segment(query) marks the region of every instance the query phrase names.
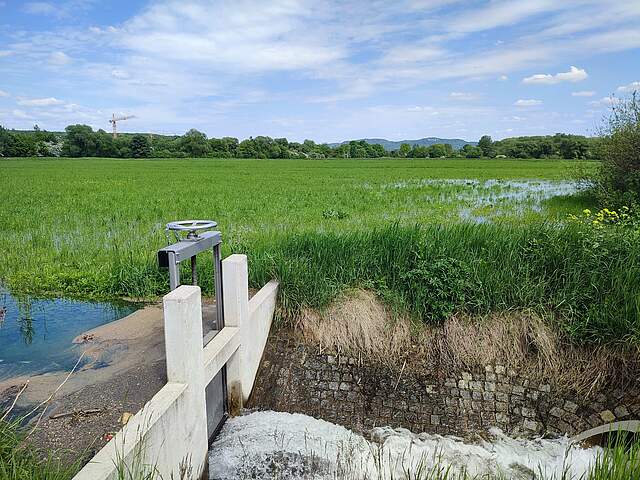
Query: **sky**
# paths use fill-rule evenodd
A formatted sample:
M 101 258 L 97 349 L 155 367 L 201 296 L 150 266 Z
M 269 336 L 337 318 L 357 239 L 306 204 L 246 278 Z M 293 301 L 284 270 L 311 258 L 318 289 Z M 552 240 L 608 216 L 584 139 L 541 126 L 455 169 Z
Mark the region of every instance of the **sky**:
M 492 0 L 486 1 L 422 0 L 315 1 L 299 0 L 161 0 L 80 0 L 36 1 L 0 0 L 0 124 L 8 128 L 62 130 L 68 124 L 81 123 L 108 130 L 111 114 L 135 116 L 119 124 L 120 131 L 181 134 L 194 127 L 212 137 L 233 136 L 241 139 L 259 135 L 325 142 L 374 137 L 394 140 L 436 137 L 476 140 L 485 133 L 496 139 L 513 136 L 567 133 L 594 135 L 611 105 L 640 86 L 640 0 Z

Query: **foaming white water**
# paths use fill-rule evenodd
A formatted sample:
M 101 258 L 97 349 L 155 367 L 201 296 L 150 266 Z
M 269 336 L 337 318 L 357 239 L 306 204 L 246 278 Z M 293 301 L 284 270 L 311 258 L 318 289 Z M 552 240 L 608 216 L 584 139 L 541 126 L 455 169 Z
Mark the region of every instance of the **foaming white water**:
M 440 478 L 435 473 L 449 470 L 451 480 L 467 473 L 471 479 L 475 476 L 499 475 L 504 478 L 523 479 L 541 478 L 545 479 L 578 478 L 587 472 L 601 450 L 597 448 L 584 449 L 570 446 L 567 438 L 527 440 L 510 438 L 497 429 L 491 429 L 488 433 L 489 440 L 480 439 L 474 443 L 467 443 L 456 437 L 413 433 L 406 429 L 376 428 L 371 431 L 372 442 L 343 427 L 305 415 L 271 412 L 253 413 L 228 420 L 210 451 L 210 479 L 223 480 L 252 478 L 259 479 L 369 479 Z

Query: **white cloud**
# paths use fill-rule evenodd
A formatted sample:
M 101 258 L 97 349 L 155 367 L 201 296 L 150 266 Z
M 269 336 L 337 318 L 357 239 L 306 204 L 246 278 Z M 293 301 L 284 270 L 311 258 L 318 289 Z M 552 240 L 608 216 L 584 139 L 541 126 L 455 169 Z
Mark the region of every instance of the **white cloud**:
M 410 0 L 407 6 L 413 10 L 430 10 L 439 8 L 448 5 L 458 3 L 461 1 L 459 0 Z
M 25 13 L 35 15 L 40 15 L 52 17 L 56 17 L 58 19 L 66 19 L 72 17 L 77 16 L 80 11 L 87 10 L 96 1 L 92 0 L 57 0 L 52 2 L 41 1 L 25 2 L 22 9 Z
M 518 99 L 514 104 L 515 106 L 522 107 L 528 107 L 541 105 L 543 103 L 541 100 L 533 99 Z
M 26 112 L 22 110 L 18 109 L 14 109 L 12 112 L 12 115 L 17 118 L 22 119 L 29 119 L 34 118 Z
M 48 61 L 51 65 L 62 66 L 66 65 L 72 62 L 72 59 L 68 55 L 61 51 L 57 51 L 51 53 L 48 58 Z
M 430 61 L 440 57 L 444 56 L 446 52 L 442 48 L 428 44 L 420 45 L 403 46 L 388 50 L 380 62 L 387 63 L 392 63 L 396 64 L 403 63 L 410 63 Z
M 466 92 L 451 92 L 449 96 L 451 98 L 455 100 L 466 101 L 468 101 L 476 99 L 478 97 L 475 94 Z
M 130 78 L 130 74 L 126 71 L 121 69 L 113 69 L 111 73 L 112 77 L 116 78 L 117 79 L 128 79 Z
M 615 29 L 608 31 L 594 34 L 587 37 L 583 37 L 576 40 L 576 46 L 580 46 L 584 51 L 588 51 L 592 54 L 613 52 L 636 48 L 640 47 L 640 31 L 637 27 L 628 29 Z
M 330 38 L 320 20 L 311 28 L 316 12 L 311 6 L 292 0 L 281 0 L 269 2 L 254 0 L 245 0 L 240 9 L 235 1 L 229 0 L 218 2 L 169 0 L 154 4 L 120 28 L 114 39 L 133 54 L 169 62 L 187 63 L 198 69 L 213 68 L 230 73 L 253 71 L 266 71 L 312 69 L 328 65 L 345 57 L 346 53 L 339 38 Z
M 573 92 L 570 94 L 574 97 L 590 97 L 594 96 L 596 92 L 594 91 L 575 91 L 577 92 Z
M 28 2 L 24 4 L 23 10 L 27 13 L 38 15 L 59 15 L 59 9 L 50 3 L 46 2 Z
M 60 105 L 64 104 L 65 102 L 54 97 L 43 98 L 29 99 L 23 97 L 19 97 L 17 101 L 18 105 L 24 106 L 39 107 L 44 107 Z
M 617 91 L 623 92 L 627 93 L 628 92 L 640 91 L 640 81 L 635 81 L 633 82 L 632 82 L 627 85 L 621 86 L 617 88 Z
M 0 97 L 8 97 L 11 95 L 8 92 L 1 90 L 0 91 Z
M 469 10 L 453 18 L 448 21 L 446 27 L 452 31 L 468 33 L 488 30 L 498 27 L 516 24 L 534 15 L 555 10 L 560 10 L 567 7 L 563 3 L 550 0 L 496 0 L 498 1 L 489 2 L 487 6 L 473 10 Z
M 69 20 L 76 12 L 67 6 L 93 0 L 23 0 L 16 5 L 35 4 L 27 8 L 52 16 L 25 28 L 25 32 L 8 32 L 0 43 L 0 57 L 16 53 L 9 61 L 0 59 L 0 68 L 11 80 L 26 79 L 24 93 L 37 91 L 38 79 L 53 69 L 47 67 L 51 51 L 64 53 L 53 64 L 67 65 L 73 58 L 73 69 L 56 68 L 55 89 L 40 94 L 71 99 L 87 105 L 87 114 L 94 99 L 107 98 L 123 111 L 133 105 L 148 127 L 181 132 L 192 125 L 220 134 L 256 133 L 273 118 L 282 118 L 277 106 L 293 101 L 307 117 L 308 134 L 296 127 L 295 135 L 321 139 L 323 130 L 334 130 L 327 135 L 353 136 L 357 129 L 382 132 L 372 116 L 363 114 L 360 125 L 345 125 L 342 131 L 326 116 L 327 128 L 318 119 L 327 109 L 341 110 L 343 101 L 353 101 L 349 108 L 364 110 L 357 99 L 368 98 L 366 105 L 384 103 L 388 97 L 410 96 L 412 104 L 435 102 L 432 110 L 405 108 L 403 122 L 389 122 L 390 131 L 409 131 L 450 105 L 461 110 L 477 105 L 469 100 L 474 97 L 495 96 L 499 104 L 513 102 L 499 89 L 534 72 L 547 72 L 532 84 L 568 82 L 573 71 L 555 66 L 587 61 L 592 55 L 640 47 L 640 32 L 637 28 L 639 4 L 632 9 L 631 2 L 599 2 L 595 0 L 500 0 L 465 2 L 458 0 L 408 0 L 400 10 L 398 3 L 364 0 L 315 2 L 304 0 L 153 0 L 133 11 L 133 17 L 110 27 L 94 16 L 87 22 Z M 544 123 L 551 102 L 537 93 L 516 93 L 513 98 L 525 97 L 519 106 L 532 106 L 528 96 L 545 99 L 544 107 L 516 109 L 510 105 L 498 109 L 502 118 L 512 110 L 532 118 L 518 123 L 518 134 L 531 125 Z M 68 108 L 66 103 L 44 108 L 23 108 L 40 119 Z M 247 106 L 246 97 L 251 90 L 265 90 L 257 109 Z M 65 12 L 66 23 L 55 22 L 54 7 Z M 568 93 L 590 85 L 569 83 Z M 458 3 L 452 11 L 437 8 L 446 3 Z M 476 32 L 495 28 L 490 37 Z M 438 131 L 450 128 L 434 122 Z M 246 117 L 262 117 L 248 124 Z M 2 86 L 16 93 L 9 83 Z M 463 79 L 482 82 L 454 82 Z M 583 103 L 601 97 L 596 94 Z
M 566 81 L 567 82 L 577 82 L 585 80 L 588 76 L 587 72 L 583 69 L 578 68 L 574 66 L 571 66 L 569 72 L 561 72 L 554 75 L 548 74 L 537 74 L 524 78 L 522 82 L 526 84 L 546 84 L 548 85 L 555 84 Z
M 10 56 L 14 54 L 14 52 L 10 50 L 0 50 L 0 58 L 6 57 Z

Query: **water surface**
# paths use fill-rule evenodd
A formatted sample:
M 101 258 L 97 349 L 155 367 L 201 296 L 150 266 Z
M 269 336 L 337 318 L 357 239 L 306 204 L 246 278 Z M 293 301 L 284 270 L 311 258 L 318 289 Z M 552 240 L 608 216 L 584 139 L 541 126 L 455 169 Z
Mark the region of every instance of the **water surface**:
M 121 318 L 134 312 L 137 308 L 134 304 L 84 301 L 59 298 L 55 299 L 47 299 L 13 295 L 5 289 L 0 288 L 0 380 L 20 375 L 43 373 L 50 371 L 71 369 L 79 359 L 80 350 L 72 344 L 72 340 L 78 335 L 85 331 Z

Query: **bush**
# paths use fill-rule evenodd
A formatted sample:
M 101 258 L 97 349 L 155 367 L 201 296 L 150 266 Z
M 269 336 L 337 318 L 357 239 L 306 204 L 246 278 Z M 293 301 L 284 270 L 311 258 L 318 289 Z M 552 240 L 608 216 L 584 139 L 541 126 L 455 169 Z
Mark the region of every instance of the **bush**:
M 603 205 L 618 207 L 623 205 L 632 206 L 640 203 L 640 100 L 635 91 L 629 98 L 614 102 L 611 113 L 606 126 L 603 130 L 603 137 L 601 146 L 602 162 L 596 184 L 598 195 Z
M 414 312 L 425 321 L 431 323 L 440 323 L 450 316 L 460 306 L 465 304 L 465 298 L 472 289 L 473 282 L 469 280 L 471 270 L 467 264 L 454 258 L 443 257 L 430 259 L 424 258 L 412 269 L 401 276 L 403 295 L 406 299 L 406 303 L 413 307 Z

